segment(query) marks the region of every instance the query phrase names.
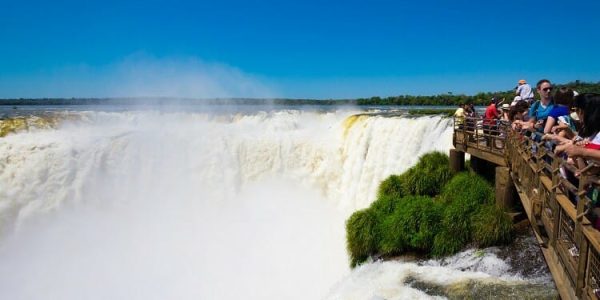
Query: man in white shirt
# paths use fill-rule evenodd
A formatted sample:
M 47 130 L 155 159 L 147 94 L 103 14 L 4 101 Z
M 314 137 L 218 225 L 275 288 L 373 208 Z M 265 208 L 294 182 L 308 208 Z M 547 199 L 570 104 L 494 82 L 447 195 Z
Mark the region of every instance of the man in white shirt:
M 523 79 L 522 79 L 518 81 L 518 86 L 516 90 L 516 95 L 520 96 L 521 100 L 525 100 L 526 101 L 530 104 L 534 101 L 534 96 L 533 91 L 530 85 Z

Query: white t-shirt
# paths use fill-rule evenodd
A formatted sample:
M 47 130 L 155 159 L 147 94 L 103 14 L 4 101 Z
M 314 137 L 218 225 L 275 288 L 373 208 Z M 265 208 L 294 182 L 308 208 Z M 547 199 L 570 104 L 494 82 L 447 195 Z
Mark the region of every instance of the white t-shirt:
M 527 99 L 532 98 L 534 97 L 533 92 L 530 85 L 528 84 L 521 84 L 517 89 L 517 91 L 521 97 L 521 99 Z

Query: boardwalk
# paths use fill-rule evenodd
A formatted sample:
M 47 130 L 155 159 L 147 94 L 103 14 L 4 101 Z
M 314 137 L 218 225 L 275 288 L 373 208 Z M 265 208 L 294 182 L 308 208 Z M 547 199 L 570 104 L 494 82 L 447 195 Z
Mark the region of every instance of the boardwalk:
M 538 142 L 517 132 L 512 131 L 508 125 L 499 124 L 498 129 L 482 131 L 481 119 L 467 119 L 465 124 L 455 125 L 453 140 L 455 151 L 469 153 L 472 160 L 485 160 L 508 171 L 511 186 L 519 196 L 522 207 L 534 231 L 562 299 L 600 299 L 600 232 L 592 226 L 592 212 L 596 204 L 600 187 L 600 181 L 598 175 L 591 175 L 591 170 L 595 169 L 594 163 L 589 163 L 587 167 L 577 170 L 574 166 L 552 152 L 544 142 Z M 511 212 L 521 205 L 508 207 L 504 204 L 505 208 Z M 564 176 L 569 173 L 581 175 L 576 176 Z

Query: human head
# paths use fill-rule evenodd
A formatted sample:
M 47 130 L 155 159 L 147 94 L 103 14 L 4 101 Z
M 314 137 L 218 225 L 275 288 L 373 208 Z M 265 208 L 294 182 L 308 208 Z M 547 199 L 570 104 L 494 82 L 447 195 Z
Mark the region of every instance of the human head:
M 490 104 L 494 104 L 495 106 L 499 101 L 499 100 L 498 96 L 495 95 L 491 98 L 490 103 Z
M 518 81 L 518 85 L 521 85 L 526 84 L 526 80 L 522 79 Z
M 525 101 L 520 101 L 515 104 L 515 105 L 510 107 L 509 114 L 509 121 L 513 121 L 517 119 L 521 119 L 522 114 L 528 112 L 529 106 L 527 102 Z
M 600 94 L 594 93 L 584 93 L 576 96 L 572 107 L 575 107 L 580 120 L 581 120 L 583 125 L 582 130 L 578 133 L 583 137 L 588 137 L 592 136 L 600 131 Z
M 546 79 L 543 79 L 537 82 L 536 86 L 537 90 L 540 95 L 542 99 L 549 99 L 552 91 L 552 85 L 550 81 Z
M 571 107 L 573 103 L 574 95 L 574 91 L 569 88 L 565 87 L 560 87 L 556 92 L 553 99 L 554 99 L 555 104 L 565 105 L 566 106 Z

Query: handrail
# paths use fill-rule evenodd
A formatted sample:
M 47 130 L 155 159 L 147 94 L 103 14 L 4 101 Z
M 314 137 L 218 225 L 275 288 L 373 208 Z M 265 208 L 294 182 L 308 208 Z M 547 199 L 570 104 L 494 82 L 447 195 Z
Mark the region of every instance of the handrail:
M 486 153 L 487 157 L 502 159 L 510 169 L 516 186 L 528 199 L 523 201 L 537 236 L 543 238 L 545 245 L 555 253 L 568 280 L 568 285 L 577 297 L 587 299 L 600 299 L 600 233 L 593 225 L 594 217 L 592 217 L 600 189 L 600 177 L 586 172 L 591 168 L 600 164 L 592 161 L 582 168 L 578 168 L 570 163 L 565 158 L 554 153 L 550 143 L 541 140 L 539 135 L 527 136 L 521 132 L 513 130 L 507 122 L 492 122 L 479 118 L 466 117 L 462 118 L 454 117 L 454 127 L 453 142 L 456 148 L 469 153 Z

